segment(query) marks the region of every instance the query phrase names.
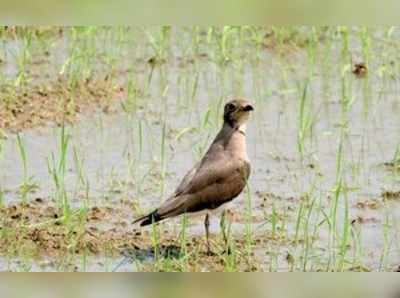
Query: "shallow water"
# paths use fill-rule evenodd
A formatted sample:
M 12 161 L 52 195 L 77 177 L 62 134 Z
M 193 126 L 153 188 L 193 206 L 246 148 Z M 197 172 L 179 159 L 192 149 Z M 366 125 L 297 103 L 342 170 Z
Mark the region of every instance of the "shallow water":
M 337 180 L 337 165 L 340 135 L 344 131 L 341 169 L 344 192 L 340 194 L 337 219 L 338 231 L 342 230 L 346 198 L 349 206 L 349 220 L 354 222 L 351 231 L 358 234 L 362 253 L 359 257 L 363 265 L 373 270 L 383 270 L 397 267 L 400 263 L 399 230 L 400 200 L 383 201 L 383 191 L 399 191 L 399 177 L 383 165 L 392 160 L 399 142 L 400 125 L 398 97 L 398 81 L 379 76 L 378 70 L 384 62 L 382 56 L 371 56 L 368 78 L 357 78 L 350 72 L 345 76 L 350 104 L 347 111 L 343 112 L 339 60 L 340 42 L 336 42 L 327 58 L 321 49 L 320 60 L 327 59 L 328 70 L 326 73 L 318 62 L 307 93 L 306 112 L 312 114 L 313 124 L 312 129 L 304 142 L 304 155 L 302 159 L 298 149 L 300 101 L 308 67 L 306 50 L 297 50 L 282 58 L 272 49 L 257 50 L 248 46 L 238 50 L 242 58 L 221 66 L 212 61 L 213 51 L 205 49 L 209 58 L 195 58 L 193 63 L 183 63 L 180 50 L 173 48 L 169 61 L 152 69 L 145 61 L 151 55 L 145 46 L 138 45 L 135 52 L 121 53 L 121 60 L 142 54 L 142 62 L 136 62 L 129 76 L 120 75 L 117 80 L 128 80 L 131 74 L 143 95 L 137 101 L 138 110 L 125 114 L 117 103 L 113 114 L 99 112 L 82 116 L 79 122 L 66 128 L 70 138 L 65 185 L 74 206 L 80 206 L 87 189 L 77 181 L 77 168 L 74 162 L 74 147 L 82 163 L 82 174 L 89 187 L 90 206 L 114 205 L 122 198 L 136 202 L 143 211 L 150 211 L 170 194 L 183 175 L 206 149 L 221 124 L 221 108 L 225 99 L 232 95 L 242 95 L 254 101 L 255 111 L 247 129 L 248 153 L 252 162 L 252 173 L 249 183 L 253 220 L 253 237 L 270 239 L 272 227 L 272 206 L 285 222 L 277 221 L 287 238 L 283 241 L 270 240 L 254 246 L 255 258 L 261 269 L 266 270 L 275 262 L 274 270 L 287 270 L 289 265 L 286 259 L 288 252 L 298 258 L 303 257 L 302 246 L 296 248 L 292 243 L 296 227 L 296 215 L 306 195 L 316 199 L 316 208 L 311 214 L 310 232 L 317 228 L 306 269 L 313 270 L 325 266 L 328 255 L 329 228 L 321 210 L 329 213 Z M 59 159 L 60 127 L 43 127 L 22 132 L 28 158 L 28 173 L 40 187 L 36 192 L 29 194 L 29 198 L 52 198 L 55 187 L 48 170 L 47 163 L 52 153 Z M 23 171 L 15 135 L 10 134 L 3 144 L 0 162 L 0 186 L 4 192 L 5 205 L 19 202 L 18 186 L 22 183 Z M 246 228 L 246 195 L 242 195 L 232 203 L 234 237 L 240 239 Z M 194 219 L 188 230 L 189 235 L 203 236 L 202 220 Z M 351 56 L 361 56 L 360 43 L 355 37 L 350 46 Z M 379 203 L 377 209 L 362 208 L 356 203 L 374 200 Z M 101 271 L 105 268 L 97 265 L 98 258 L 92 258 L 87 270 Z M 166 228 L 179 233 L 179 220 L 164 223 Z M 347 254 L 349 259 L 355 253 L 356 245 L 350 240 Z M 382 268 L 381 257 L 384 248 L 388 263 Z M 212 232 L 218 232 L 218 220 L 212 219 Z M 5 270 L 17 268 L 2 261 L 0 267 Z M 164 150 L 162 138 L 164 124 L 166 134 Z M 152 71 L 149 87 L 144 88 Z M 49 270 L 34 266 L 30 270 Z M 347 123 L 347 129 L 341 130 L 343 122 Z M 120 270 L 131 270 L 128 264 Z M 118 257 L 110 262 L 118 262 Z M 127 230 L 134 228 L 128 225 Z

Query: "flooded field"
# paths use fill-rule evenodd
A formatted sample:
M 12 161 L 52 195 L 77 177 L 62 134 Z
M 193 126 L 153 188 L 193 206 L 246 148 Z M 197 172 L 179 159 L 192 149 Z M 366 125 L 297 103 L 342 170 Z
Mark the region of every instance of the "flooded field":
M 85 28 L 1 28 L 0 56 L 0 270 L 16 271 L 400 271 L 400 83 L 400 27 L 361 28 L 331 27 L 257 28 L 253 27 L 191 28 L 161 27 L 112 28 L 89 27 Z M 225 253 L 217 213 L 211 221 L 213 256 L 206 256 L 203 218 L 183 216 L 151 227 L 142 228 L 132 223 L 134 219 L 154 209 L 172 193 L 182 177 L 202 156 L 222 124 L 222 113 L 225 102 L 236 95 L 252 100 L 255 110 L 247 128 L 247 149 L 253 167 L 247 189 L 229 205 L 228 236 L 232 253 Z

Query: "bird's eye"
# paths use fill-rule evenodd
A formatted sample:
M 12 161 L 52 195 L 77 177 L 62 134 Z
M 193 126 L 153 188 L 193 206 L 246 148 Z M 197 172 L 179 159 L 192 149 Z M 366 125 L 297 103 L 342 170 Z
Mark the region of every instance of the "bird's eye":
M 226 110 L 228 111 L 232 111 L 235 110 L 236 106 L 232 103 L 228 103 L 226 106 Z

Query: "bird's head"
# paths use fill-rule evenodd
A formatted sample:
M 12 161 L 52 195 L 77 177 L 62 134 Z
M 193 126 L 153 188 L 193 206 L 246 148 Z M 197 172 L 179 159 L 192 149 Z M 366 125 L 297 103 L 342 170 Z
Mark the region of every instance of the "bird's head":
M 228 124 L 232 127 L 238 127 L 245 123 L 249 118 L 250 114 L 250 112 L 254 110 L 253 106 L 252 105 L 248 100 L 240 98 L 236 99 L 234 99 L 230 101 L 225 104 L 224 113 L 224 122 Z

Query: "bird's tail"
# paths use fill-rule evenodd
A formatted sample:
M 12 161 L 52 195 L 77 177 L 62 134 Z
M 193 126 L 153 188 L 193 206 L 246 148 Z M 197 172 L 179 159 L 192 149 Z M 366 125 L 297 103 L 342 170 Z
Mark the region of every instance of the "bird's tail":
M 161 220 L 162 220 L 161 216 L 158 214 L 157 209 L 149 214 L 134 220 L 133 224 L 139 223 L 140 221 L 140 226 L 144 226 L 149 225 L 153 223 L 155 223 Z

